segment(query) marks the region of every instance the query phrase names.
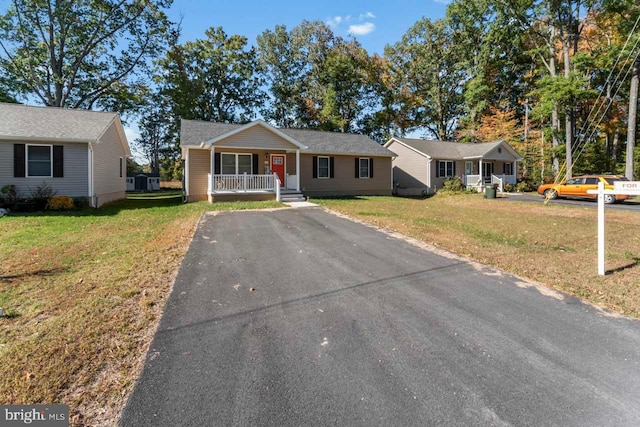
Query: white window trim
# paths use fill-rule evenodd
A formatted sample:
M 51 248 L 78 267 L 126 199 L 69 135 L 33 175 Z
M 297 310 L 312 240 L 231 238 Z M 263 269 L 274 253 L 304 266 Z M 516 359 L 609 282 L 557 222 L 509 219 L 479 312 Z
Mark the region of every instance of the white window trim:
M 370 163 L 371 158 L 357 158 L 359 159 L 358 164 L 358 173 L 359 179 L 370 179 L 370 175 L 371 161 Z M 367 176 L 362 176 L 361 172 L 362 168 L 360 163 L 363 159 L 367 161 Z
M 53 156 L 53 144 L 26 144 L 25 151 L 25 178 L 34 178 L 38 179 L 47 178 L 53 178 L 53 165 L 54 161 Z M 29 175 L 29 146 L 40 146 L 49 147 L 50 153 L 50 175 L 46 176 L 47 175 L 38 175 L 40 176 L 33 175 Z
M 438 160 L 437 164 L 438 172 L 438 177 L 441 178 L 450 178 L 454 176 L 454 166 L 455 161 L 451 160 Z M 441 163 L 445 163 L 445 174 L 443 175 L 440 174 L 440 165 Z M 449 163 L 451 166 L 451 168 L 449 168 Z
M 331 173 L 331 165 L 330 156 L 318 156 L 317 159 L 317 179 L 330 179 Z M 320 159 L 322 158 L 326 158 L 327 160 L 327 175 L 326 177 L 320 176 Z
M 221 155 L 220 160 L 220 174 L 225 175 L 244 175 L 239 173 L 238 174 L 238 169 L 239 165 L 238 156 L 242 155 L 251 157 L 250 158 L 251 171 L 253 171 L 253 153 L 247 153 L 225 152 L 221 152 L 220 155 Z M 222 156 L 224 156 L 225 155 L 234 155 L 235 157 L 235 173 L 233 174 L 226 174 L 222 173 L 223 165 Z M 251 172 L 247 174 L 252 174 L 252 172 Z
M 473 161 L 465 161 L 465 174 L 468 175 L 473 175 Z M 470 167 L 470 168 L 468 167 L 469 165 Z

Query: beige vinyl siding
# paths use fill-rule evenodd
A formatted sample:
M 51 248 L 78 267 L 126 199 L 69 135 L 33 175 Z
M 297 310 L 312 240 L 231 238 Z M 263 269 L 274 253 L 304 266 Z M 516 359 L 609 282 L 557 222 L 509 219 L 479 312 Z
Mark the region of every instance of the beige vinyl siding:
M 208 185 L 208 174 L 210 173 L 211 161 L 211 150 L 189 149 L 188 159 L 189 179 L 188 187 L 190 200 L 205 200 L 207 195 Z
M 270 149 L 274 149 L 288 150 L 297 148 L 296 146 L 273 132 L 261 126 L 254 126 L 218 141 L 213 144 L 216 148 L 220 147 L 231 148 L 243 148 Z
M 440 160 L 433 159 L 431 163 L 430 171 L 431 179 L 431 191 L 436 191 L 442 188 L 447 177 L 437 177 L 438 169 L 438 161 L 452 161 L 449 159 L 438 159 Z M 455 166 L 454 176 L 463 176 L 465 171 L 465 160 L 454 160 Z
M 93 167 L 94 189 L 98 205 L 125 197 L 126 183 L 126 153 L 121 143 L 115 122 L 108 128 L 97 143 L 92 144 L 93 150 Z M 122 177 L 120 177 L 120 158 L 123 159 Z
M 428 171 L 427 165 L 430 159 L 405 146 L 394 141 L 388 148 L 398 156 L 392 161 L 393 169 L 393 175 L 394 183 L 403 188 L 412 189 L 419 188 L 424 189 L 429 186 Z
M 57 143 L 37 142 L 32 144 L 63 145 L 63 171 L 64 177 L 57 178 L 33 177 L 15 178 L 13 169 L 14 155 L 14 142 L 8 141 L 0 141 L 0 189 L 6 185 L 15 185 L 18 193 L 23 197 L 28 197 L 35 188 L 45 182 L 60 196 L 81 197 L 88 197 L 88 145 L 80 143 Z M 32 143 L 21 141 L 15 143 L 28 145 Z
M 305 154 L 301 156 L 301 190 L 305 195 L 314 196 L 368 195 L 390 195 L 392 191 L 391 186 L 391 157 L 376 157 L 372 156 L 374 169 L 373 178 L 363 179 L 355 178 L 355 156 L 334 155 L 334 178 L 313 178 L 313 155 Z

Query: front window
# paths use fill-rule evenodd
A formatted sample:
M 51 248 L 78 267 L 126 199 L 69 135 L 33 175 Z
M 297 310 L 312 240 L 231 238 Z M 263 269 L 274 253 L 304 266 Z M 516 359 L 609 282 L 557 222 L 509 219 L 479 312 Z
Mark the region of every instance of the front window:
M 359 177 L 362 178 L 369 178 L 370 176 L 370 159 L 368 158 L 360 158 L 359 161 Z
M 27 176 L 34 177 L 52 177 L 52 146 L 32 145 L 27 145 Z
M 466 161 L 465 164 L 465 174 L 468 175 L 472 175 L 473 173 L 473 162 L 469 161 Z
M 513 175 L 512 164 L 510 163 L 504 163 L 504 174 L 507 175 Z
M 450 177 L 454 176 L 454 162 L 452 161 L 439 161 L 438 164 L 438 176 L 441 177 Z
M 330 174 L 329 170 L 330 168 L 330 161 L 329 157 L 318 157 L 318 178 L 329 178 Z
M 245 173 L 250 174 L 252 173 L 252 154 L 237 154 L 221 153 L 221 174 L 243 174 Z

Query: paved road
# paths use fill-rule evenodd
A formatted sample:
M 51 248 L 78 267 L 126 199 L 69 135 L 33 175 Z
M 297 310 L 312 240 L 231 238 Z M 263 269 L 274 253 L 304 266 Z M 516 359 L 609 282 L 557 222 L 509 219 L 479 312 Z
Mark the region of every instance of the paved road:
M 501 199 L 513 201 L 518 201 L 537 202 L 541 204 L 544 202 L 544 197 L 540 195 L 527 193 L 527 194 L 506 193 L 500 196 Z M 568 199 L 562 198 L 548 201 L 551 204 L 556 204 L 572 206 L 590 207 L 596 209 L 598 205 L 596 201 L 587 199 Z M 607 210 L 611 209 L 618 210 L 627 210 L 640 212 L 640 202 L 636 201 L 625 201 L 621 203 L 611 204 L 606 205 L 605 209 Z
M 549 292 L 547 297 L 532 285 L 459 259 L 437 255 L 317 208 L 227 213 L 203 218 L 186 256 L 145 363 L 144 371 L 123 413 L 122 426 L 256 425 L 265 426 L 356 425 L 366 426 L 489 425 L 637 426 L 640 419 L 640 321 L 610 317 L 573 298 Z

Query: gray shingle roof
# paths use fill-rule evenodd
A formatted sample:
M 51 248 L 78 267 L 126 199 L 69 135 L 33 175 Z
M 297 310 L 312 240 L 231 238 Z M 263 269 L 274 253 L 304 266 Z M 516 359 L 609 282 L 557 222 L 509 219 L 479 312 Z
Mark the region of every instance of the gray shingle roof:
M 392 157 L 393 153 L 364 135 L 346 133 L 330 132 L 283 128 L 277 130 L 292 138 L 308 148 L 301 149 L 301 153 L 381 156 Z M 198 146 L 204 142 L 223 135 L 245 125 L 187 120 L 181 120 L 181 146 Z
M 95 142 L 111 124 L 116 117 L 116 113 L 99 112 L 83 110 L 77 110 L 48 107 L 27 106 L 18 104 L 0 103 L 0 139 L 36 139 L 43 140 L 88 141 Z
M 501 141 L 486 143 L 462 143 L 441 141 L 404 138 L 396 138 L 395 139 L 435 159 L 461 160 L 467 158 L 477 158 L 482 157 L 504 142 Z

